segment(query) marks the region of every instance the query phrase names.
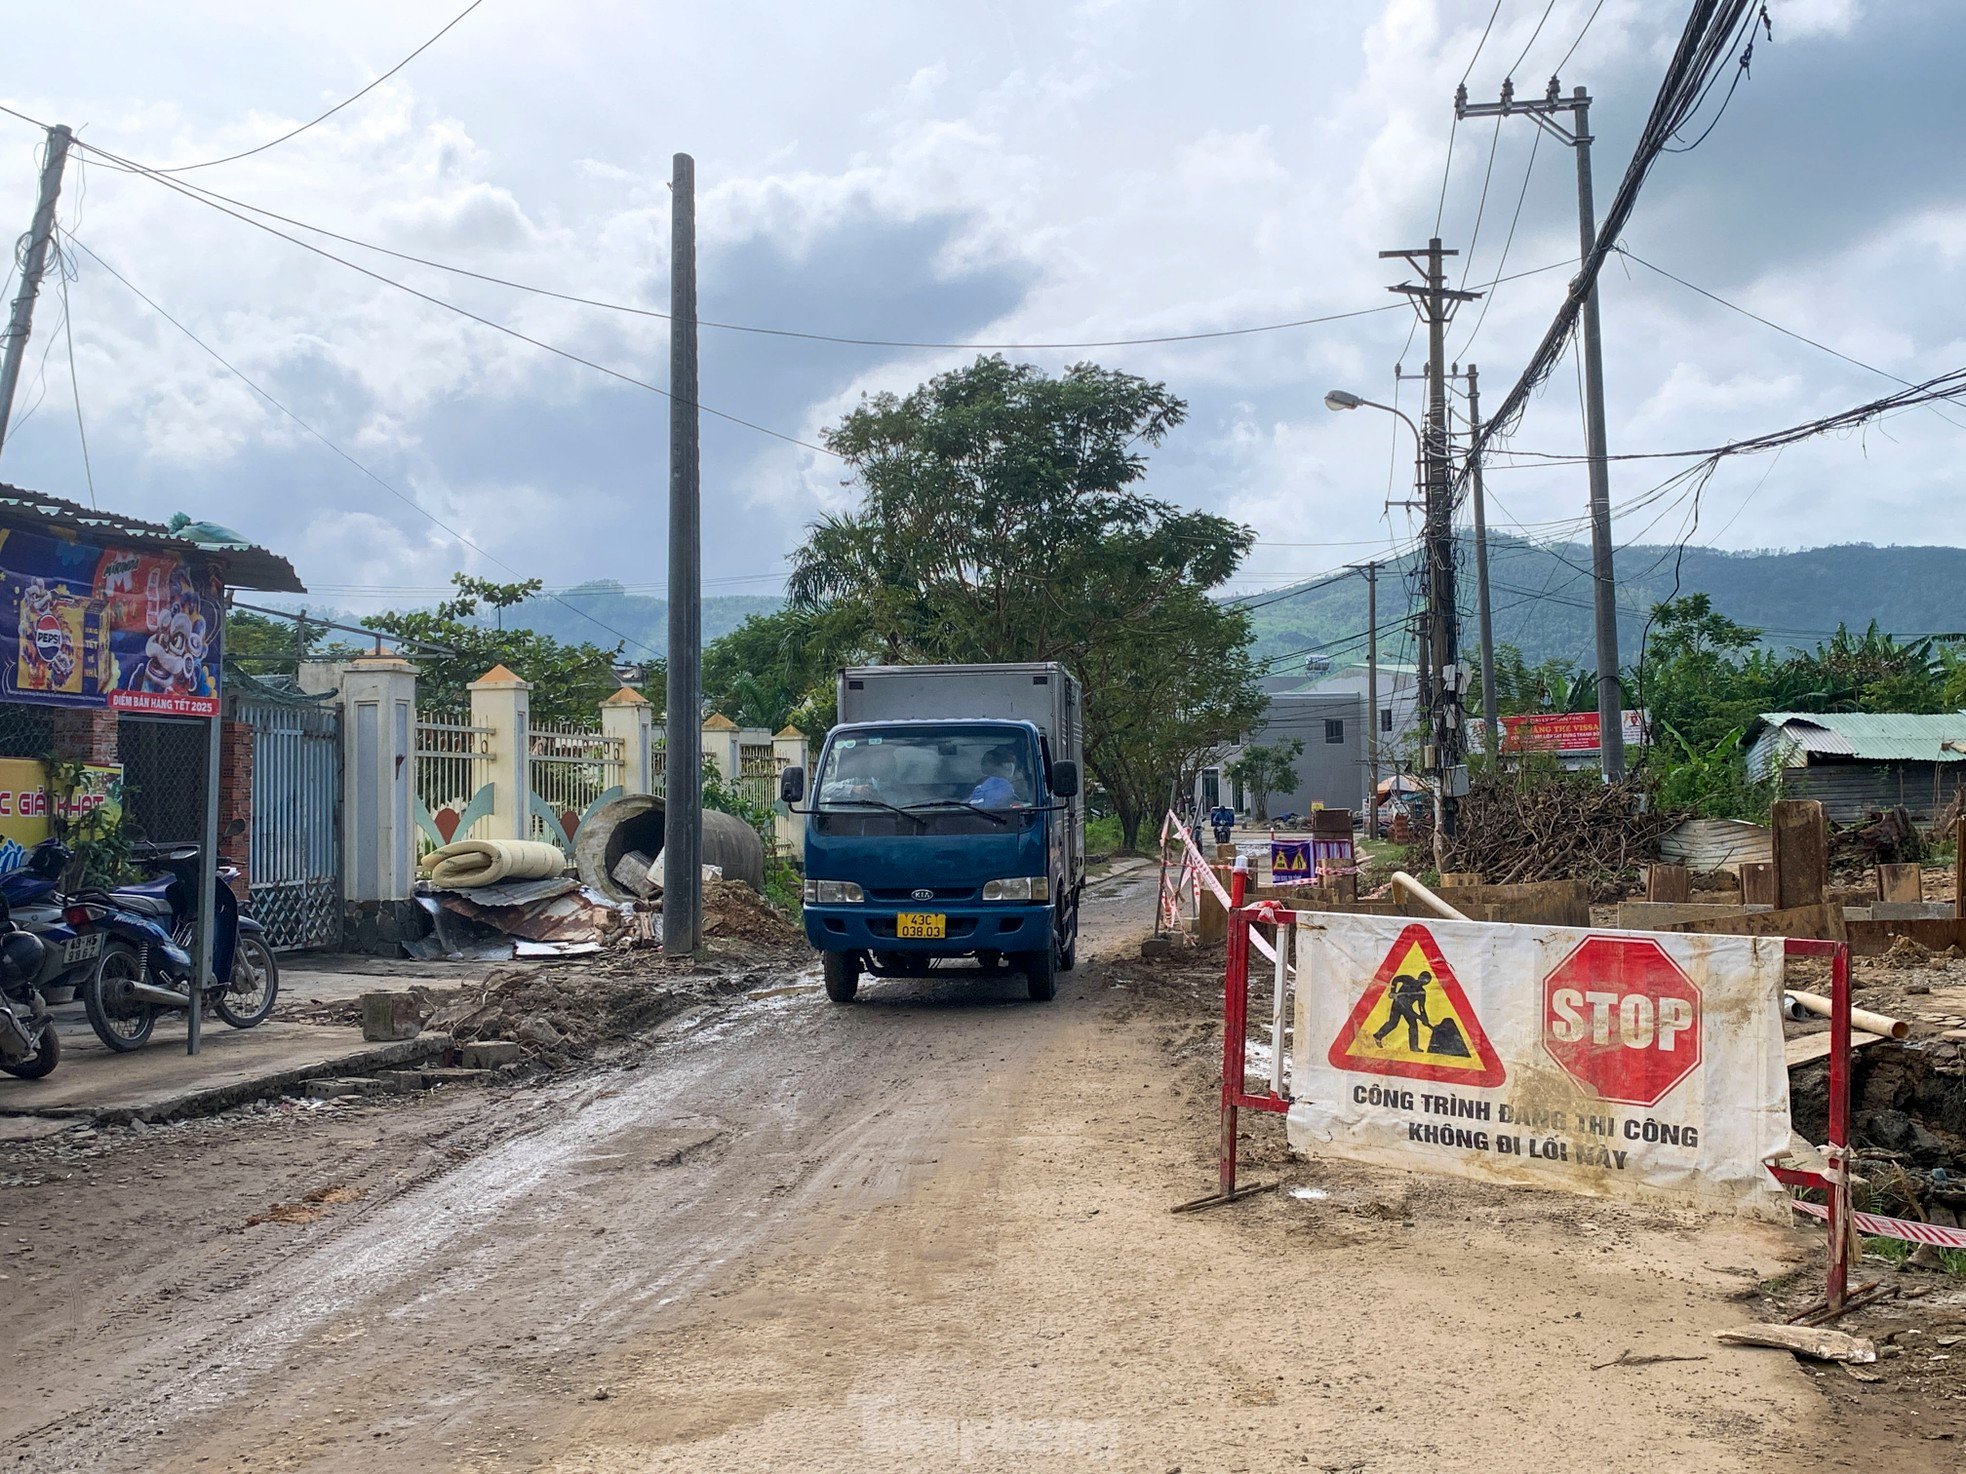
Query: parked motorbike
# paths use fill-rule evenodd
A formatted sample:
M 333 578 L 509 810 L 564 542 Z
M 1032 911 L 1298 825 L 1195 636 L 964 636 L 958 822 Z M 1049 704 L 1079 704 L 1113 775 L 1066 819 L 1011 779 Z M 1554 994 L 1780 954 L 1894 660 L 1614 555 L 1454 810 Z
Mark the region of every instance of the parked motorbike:
M 72 1002 L 100 958 L 105 939 L 101 933 L 73 928 L 62 914 L 65 901 L 59 887 L 73 859 L 73 852 L 58 839 L 48 838 L 33 847 L 25 864 L 0 876 L 0 912 L 19 929 L 39 937 L 45 946 L 35 985 L 47 1005 Z
M 161 1008 L 189 1009 L 201 850 L 198 845 L 143 845 L 133 848 L 130 860 L 151 874 L 149 880 L 111 890 L 87 890 L 67 899 L 62 919 L 81 936 L 100 939 L 101 950 L 81 990 L 90 1024 L 104 1044 L 120 1053 L 138 1049 L 148 1041 Z M 203 995 L 224 1022 L 242 1030 L 261 1023 L 271 1014 L 278 992 L 278 967 L 258 920 L 242 912 L 232 885 L 240 873 L 237 865 L 221 862 L 215 898 L 212 974 Z
M 60 1060 L 60 1044 L 54 1021 L 36 984 L 45 962 L 46 946 L 41 939 L 5 920 L 0 927 L 0 991 L 0 1071 L 24 1079 L 39 1079 L 53 1071 Z

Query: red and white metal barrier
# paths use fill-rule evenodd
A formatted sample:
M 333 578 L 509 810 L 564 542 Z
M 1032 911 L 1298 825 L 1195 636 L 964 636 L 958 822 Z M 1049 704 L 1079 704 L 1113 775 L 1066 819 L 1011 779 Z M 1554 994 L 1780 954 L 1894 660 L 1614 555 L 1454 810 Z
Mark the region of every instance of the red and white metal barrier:
M 1823 1213 L 1829 1228 L 1828 1272 L 1825 1301 L 1830 1313 L 1841 1312 L 1848 1297 L 1848 1280 L 1857 1228 L 1850 1197 L 1849 1144 L 1852 1047 L 1850 954 L 1847 942 L 1785 938 L 1785 957 L 1830 958 L 1832 975 L 1827 1142 L 1824 1151 L 1828 1169 L 1823 1173 L 1771 1167 L 1772 1174 L 1787 1186 L 1821 1189 L 1829 1201 Z
M 1282 1058 L 1297 913 L 1272 901 L 1244 906 L 1239 884 L 1229 910 L 1224 985 L 1224 1029 L 1220 1105 L 1219 1185 L 1217 1193 L 1181 1207 L 1185 1210 L 1218 1205 L 1262 1189 L 1240 1186 L 1237 1179 L 1239 1115 L 1244 1108 L 1280 1115 L 1290 1110 L 1292 1099 L 1284 1090 Z M 1797 1210 L 1827 1219 L 1830 1231 L 1825 1309 L 1839 1313 L 1849 1300 L 1849 1273 L 1857 1231 L 1885 1234 L 1948 1247 L 1966 1247 L 1966 1232 L 1854 1213 L 1850 1198 L 1851 997 L 1848 943 L 1807 939 L 1783 939 L 1784 957 L 1829 958 L 1832 973 L 1827 1169 L 1822 1173 L 1770 1166 L 1769 1170 L 1783 1185 L 1823 1190 L 1828 1207 L 1797 1202 Z M 1275 1054 L 1266 1088 L 1251 1090 L 1247 1080 L 1247 1044 L 1252 948 L 1259 948 L 1273 963 L 1270 1017 Z M 1275 928 L 1277 944 L 1270 947 L 1258 928 Z

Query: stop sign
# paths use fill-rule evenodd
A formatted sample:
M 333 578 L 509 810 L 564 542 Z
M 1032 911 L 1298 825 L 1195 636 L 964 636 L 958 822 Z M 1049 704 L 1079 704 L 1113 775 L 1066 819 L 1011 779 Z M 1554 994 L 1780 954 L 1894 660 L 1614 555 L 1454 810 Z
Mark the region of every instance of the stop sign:
M 1641 937 L 1590 937 L 1545 977 L 1543 993 L 1545 1050 L 1569 1075 L 1604 1101 L 1640 1106 L 1654 1106 L 1699 1064 L 1702 1051 L 1701 995 L 1697 986 L 1656 941 Z

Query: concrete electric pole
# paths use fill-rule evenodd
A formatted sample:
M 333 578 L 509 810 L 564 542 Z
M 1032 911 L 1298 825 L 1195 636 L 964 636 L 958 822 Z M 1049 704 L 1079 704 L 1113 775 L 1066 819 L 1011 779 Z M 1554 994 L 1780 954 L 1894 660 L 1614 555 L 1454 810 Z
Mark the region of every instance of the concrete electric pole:
M 12 305 L 0 367 L 0 452 L 5 448 L 12 408 L 30 329 L 34 306 L 45 270 L 65 162 L 72 137 L 70 128 L 59 124 L 48 131 L 47 151 L 41 177 L 39 198 L 27 238 L 25 254 L 22 261 L 20 291 Z
M 1499 730 L 1493 654 L 1493 636 L 1481 458 L 1477 453 L 1470 461 L 1471 501 L 1477 584 L 1477 606 L 1482 688 L 1482 714 L 1485 742 L 1484 750 L 1491 761 L 1499 756 Z M 1471 445 L 1480 425 L 1477 365 L 1470 363 L 1462 376 L 1465 380 Z
M 1624 774 L 1623 725 L 1619 670 L 1616 593 L 1608 478 L 1601 341 L 1597 290 L 1594 281 L 1582 304 L 1580 320 L 1593 570 L 1595 636 L 1601 770 L 1608 781 Z M 1582 86 L 1563 97 L 1553 76 L 1543 98 L 1525 101 L 1515 98 L 1512 81 L 1505 81 L 1497 104 L 1469 104 L 1464 86 L 1456 91 L 1456 119 L 1524 114 L 1575 151 L 1581 255 L 1588 258 L 1596 243 L 1589 128 L 1590 97 Z M 1573 115 L 1568 128 L 1558 118 L 1563 112 Z
M 1452 528 L 1452 478 L 1446 383 L 1446 329 L 1459 303 L 1477 300 L 1481 294 L 1445 287 L 1444 260 L 1459 253 L 1445 249 L 1437 236 L 1424 249 L 1381 251 L 1381 259 L 1405 259 L 1423 278 L 1422 284 L 1406 283 L 1389 289 L 1410 297 L 1428 333 L 1427 419 L 1423 447 L 1425 466 L 1425 508 L 1423 530 L 1423 561 L 1426 607 L 1422 689 L 1428 696 L 1428 743 L 1424 764 L 1434 775 L 1436 810 L 1435 843 L 1437 861 L 1441 856 L 1443 838 L 1454 833 L 1457 800 L 1466 782 L 1464 716 L 1460 702 L 1465 684 L 1460 675 Z
M 663 951 L 670 954 L 692 954 L 700 947 L 702 888 L 701 738 L 700 477 L 693 158 L 680 152 L 673 157 L 672 208 L 669 530 L 663 905 Z
M 1365 813 L 1368 837 L 1377 838 L 1372 823 L 1379 777 L 1380 722 L 1378 696 L 1378 657 L 1376 599 L 1376 575 L 1380 564 L 1375 560 L 1351 566 L 1365 575 L 1368 590 L 1367 669 L 1367 706 L 1364 742 L 1368 777 L 1365 798 Z

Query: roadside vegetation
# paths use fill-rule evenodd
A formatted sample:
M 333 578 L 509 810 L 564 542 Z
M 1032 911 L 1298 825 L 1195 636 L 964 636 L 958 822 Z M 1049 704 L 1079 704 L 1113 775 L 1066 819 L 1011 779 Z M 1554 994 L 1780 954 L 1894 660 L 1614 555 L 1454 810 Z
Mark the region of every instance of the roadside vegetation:
M 705 698 L 735 720 L 773 726 L 787 720 L 816 735 L 831 725 L 834 673 L 844 664 L 1059 661 L 1084 683 L 1087 767 L 1112 806 L 1121 848 L 1134 849 L 1174 788 L 1253 723 L 1262 707 L 1247 615 L 1212 598 L 1254 544 L 1250 529 L 1146 494 L 1147 453 L 1185 419 L 1186 405 L 1162 384 L 1084 363 L 1056 375 L 988 355 L 902 395 L 874 395 L 823 435 L 854 471 L 861 497 L 853 509 L 819 518 L 794 554 L 788 609 L 749 620 L 705 652 Z

